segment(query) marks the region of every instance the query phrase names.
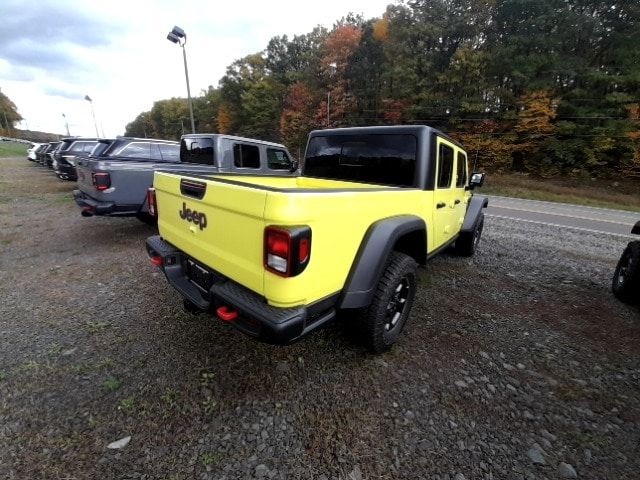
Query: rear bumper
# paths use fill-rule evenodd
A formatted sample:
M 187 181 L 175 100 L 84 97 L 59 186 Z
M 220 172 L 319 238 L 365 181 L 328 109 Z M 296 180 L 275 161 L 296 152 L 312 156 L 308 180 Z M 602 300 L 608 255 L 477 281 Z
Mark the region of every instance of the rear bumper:
M 275 344 L 289 344 L 304 336 L 335 317 L 334 307 L 338 294 L 311 305 L 292 308 L 281 308 L 270 306 L 263 297 L 210 269 L 213 280 L 211 288 L 207 292 L 192 282 L 187 275 L 185 263 L 188 257 L 182 252 L 163 240 L 158 235 L 147 238 L 146 246 L 149 257 L 162 257 L 162 264 L 159 268 L 163 271 L 169 283 L 186 299 L 203 311 L 214 312 L 220 307 L 224 306 L 238 313 L 238 317 L 229 323 L 242 332 L 265 342 Z
M 81 207 L 83 216 L 91 216 L 95 215 L 110 216 L 133 216 L 137 214 L 141 207 L 137 205 L 119 205 L 112 201 L 99 201 L 86 194 L 80 190 L 74 190 L 73 193 L 75 202 Z

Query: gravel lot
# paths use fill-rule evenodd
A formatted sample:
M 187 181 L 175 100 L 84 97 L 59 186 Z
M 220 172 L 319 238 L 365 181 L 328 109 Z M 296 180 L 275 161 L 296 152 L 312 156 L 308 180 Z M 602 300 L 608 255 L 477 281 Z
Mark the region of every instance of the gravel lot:
M 610 277 L 625 240 L 488 217 L 481 251 L 471 260 L 444 255 L 432 260 L 420 276 L 420 286 L 410 323 L 394 351 L 382 356 L 369 355 L 336 324 L 288 348 L 262 345 L 207 316 L 194 317 L 182 311 L 181 298 L 148 262 L 143 242 L 155 230 L 133 219 L 82 218 L 70 195 L 74 184 L 58 181 L 52 173 L 21 159 L 0 159 L 0 479 L 37 479 L 138 478 L 179 479 L 292 478 L 315 479 L 554 479 L 575 474 L 582 479 L 640 479 L 640 311 L 617 302 L 610 293 Z M 131 436 L 129 444 L 119 449 L 106 448 L 110 443 Z

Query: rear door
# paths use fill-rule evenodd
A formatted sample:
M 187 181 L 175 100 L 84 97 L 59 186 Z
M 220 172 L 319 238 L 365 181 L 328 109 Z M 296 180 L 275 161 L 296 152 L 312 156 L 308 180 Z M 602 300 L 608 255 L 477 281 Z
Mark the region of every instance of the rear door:
M 455 155 L 456 147 L 453 143 L 437 136 L 436 151 L 436 179 L 434 191 L 434 201 L 433 210 L 435 243 L 434 248 L 438 248 L 453 238 L 457 232 L 458 214 L 456 201 L 457 197 L 457 193 L 454 182 L 455 174 Z

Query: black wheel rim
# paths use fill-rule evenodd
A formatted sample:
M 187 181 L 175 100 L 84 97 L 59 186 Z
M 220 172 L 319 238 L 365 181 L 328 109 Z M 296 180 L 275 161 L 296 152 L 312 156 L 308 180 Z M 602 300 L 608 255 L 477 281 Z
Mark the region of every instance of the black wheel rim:
M 627 275 L 628 269 L 630 265 L 631 261 L 631 257 L 629 255 L 627 258 L 623 259 L 619 268 L 617 278 L 617 285 L 621 287 L 622 286 L 624 285 Z
M 387 332 L 391 331 L 400 324 L 400 320 L 404 314 L 409 297 L 410 291 L 410 283 L 408 277 L 404 277 L 397 286 L 390 299 L 386 309 L 386 321 L 384 327 Z

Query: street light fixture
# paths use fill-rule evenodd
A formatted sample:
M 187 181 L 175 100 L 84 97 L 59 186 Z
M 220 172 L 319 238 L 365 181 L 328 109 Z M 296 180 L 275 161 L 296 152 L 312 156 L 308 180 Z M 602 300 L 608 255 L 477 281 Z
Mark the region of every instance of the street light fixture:
M 173 43 L 178 45 L 182 47 L 185 73 L 188 97 L 188 102 L 190 114 L 192 133 L 196 134 L 192 102 L 190 91 L 190 87 L 185 46 L 187 39 L 186 33 L 179 26 L 174 26 L 171 32 L 167 35 L 167 39 Z
M 84 100 L 88 101 L 90 103 L 91 107 L 92 116 L 93 116 L 94 125 L 96 133 L 96 137 L 99 138 L 100 136 L 97 125 L 95 114 L 91 97 L 88 96 L 90 95 L 85 95 Z
M 62 117 L 64 118 L 66 130 L 67 137 L 71 136 L 70 135 L 69 127 L 67 119 L 65 114 L 63 113 L 62 112 Z

